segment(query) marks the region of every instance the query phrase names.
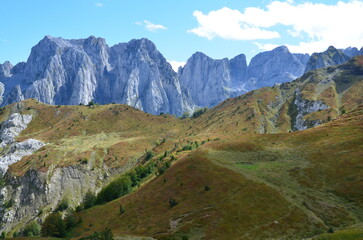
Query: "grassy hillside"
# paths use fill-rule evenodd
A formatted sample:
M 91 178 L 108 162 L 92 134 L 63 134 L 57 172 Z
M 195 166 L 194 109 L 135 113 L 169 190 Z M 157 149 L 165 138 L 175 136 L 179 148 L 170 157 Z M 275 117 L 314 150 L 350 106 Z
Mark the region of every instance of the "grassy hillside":
M 363 181 L 362 177 L 363 171 L 363 106 L 347 114 L 343 115 L 333 122 L 308 130 L 294 133 L 258 135 L 256 134 L 226 138 L 207 143 L 197 150 L 181 157 L 168 171 L 152 180 L 131 194 L 104 205 L 97 206 L 79 213 L 83 221 L 73 232 L 74 237 L 86 236 L 107 226 L 112 228 L 115 235 L 131 235 L 148 236 L 160 239 L 169 237 L 199 239 L 300 239 L 326 232 L 329 228 L 336 229 L 363 221 Z M 168 201 L 172 198 L 176 200 L 177 205 L 171 207 Z M 124 206 L 126 213 L 120 214 L 118 210 L 120 205 Z
M 238 97 L 226 100 L 200 117 L 194 122 L 193 127 L 190 131 L 191 133 L 203 130 L 213 133 L 218 133 L 226 135 L 237 133 L 241 134 L 250 133 L 270 133 L 287 132 L 295 130 L 293 127 L 297 113 L 297 107 L 294 102 L 297 96 L 296 91 L 300 93 L 302 99 L 309 101 L 320 101 L 329 106 L 330 108 L 309 113 L 302 112 L 303 118 L 311 128 L 315 122 L 324 123 L 336 118 L 343 112 L 349 111 L 363 103 L 362 95 L 363 93 L 363 56 L 359 56 L 342 65 L 319 69 L 305 74 L 300 78 L 292 82 L 285 83 L 279 86 L 269 87 L 258 89 Z M 308 112 L 308 108 L 304 110 Z
M 312 239 L 314 240 L 362 240 L 363 238 L 363 226 L 362 224 L 358 224 L 330 233 L 324 233 Z
M 52 106 L 40 103 L 33 100 L 28 100 L 7 107 L 2 116 L 10 113 L 15 110 L 24 114 L 33 114 L 33 119 L 27 129 L 23 131 L 17 140 L 32 138 L 43 141 L 48 144 L 34 154 L 11 166 L 11 172 L 16 175 L 23 175 L 27 170 L 36 168 L 46 172 L 49 167 L 59 167 L 76 164 L 86 163 L 89 168 L 106 166 L 112 168 L 135 165 L 144 154 L 146 149 L 152 150 L 156 153 L 160 153 L 174 145 L 188 127 L 181 121 L 169 115 L 157 116 L 145 113 L 129 106 L 116 104 L 88 106 Z
M 263 88 L 224 102 L 196 118 L 178 119 L 169 115 L 154 116 L 128 106 L 116 104 L 87 106 L 52 106 L 29 100 L 14 104 L 1 109 L 0 117 L 3 121 L 13 112 L 34 115 L 27 129 L 18 136 L 19 141 L 32 138 L 48 143 L 33 154 L 10 166 L 9 171 L 13 176 L 22 176 L 30 169 L 46 172 L 70 165 L 77 165 L 88 171 L 99 169 L 112 169 L 115 176 L 127 172 L 136 166 L 152 167 L 152 172 L 133 185 L 133 192 L 119 199 L 76 213 L 83 221 L 74 228 L 70 237 L 81 238 L 110 227 L 116 236 L 135 236 L 162 239 L 300 239 L 318 236 L 322 238 L 336 236 L 359 236 L 361 225 L 351 230 L 344 227 L 363 222 L 363 99 L 363 57 L 356 57 L 346 64 L 312 71 L 295 81 L 270 88 Z M 311 128 L 315 122 L 326 123 L 308 130 L 292 132 L 298 113 L 297 97 L 306 103 L 317 102 L 330 106 L 323 110 L 303 113 L 303 120 L 309 123 Z M 329 229 L 335 230 L 335 235 L 324 235 Z M 120 214 L 120 205 L 126 212 Z M 41 218 L 49 213 L 42 212 Z
M 119 167 L 127 164 L 134 165 L 141 156 L 145 153 L 145 149 L 152 149 L 157 153 L 172 149 L 175 143 L 221 137 L 238 134 L 287 132 L 292 130 L 295 109 L 293 105 L 296 89 L 300 90 L 303 99 L 314 101 L 321 101 L 329 105 L 328 109 L 304 115 L 304 120 L 327 122 L 339 116 L 343 110 L 348 111 L 363 103 L 362 95 L 363 89 L 363 57 L 359 56 L 345 64 L 335 67 L 331 67 L 307 73 L 301 78 L 291 83 L 286 83 L 280 86 L 256 90 L 236 98 L 227 100 L 196 119 L 187 119 L 181 120 L 169 115 L 155 116 L 143 112 L 129 106 L 116 104 L 88 106 L 52 106 L 29 100 L 11 105 L 1 110 L 0 117 L 3 121 L 11 113 L 16 111 L 26 114 L 32 114 L 34 119 L 26 130 L 18 137 L 19 141 L 29 138 L 33 138 L 49 143 L 35 154 L 12 166 L 11 171 L 16 175 L 21 175 L 32 167 L 45 171 L 51 166 L 55 167 L 79 164 L 83 159 L 87 159 L 90 167 L 97 166 Z

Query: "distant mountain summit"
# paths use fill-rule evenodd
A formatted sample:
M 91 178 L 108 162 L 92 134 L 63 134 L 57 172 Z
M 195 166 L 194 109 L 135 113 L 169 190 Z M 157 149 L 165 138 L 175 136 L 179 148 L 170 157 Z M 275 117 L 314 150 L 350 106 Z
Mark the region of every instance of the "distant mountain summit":
M 247 76 L 247 89 L 252 90 L 258 88 L 291 81 L 301 76 L 304 72 L 306 64 L 309 59 L 309 54 L 295 54 L 291 53 L 286 46 L 281 46 L 269 51 L 260 53 L 253 57 L 248 67 Z
M 230 60 L 226 58 L 219 60 L 213 59 L 200 52 L 195 53 L 187 62 L 184 68 L 180 69 L 178 74 L 183 87 L 188 89 L 194 102 L 197 106 L 208 107 L 212 107 L 224 100 L 231 97 L 235 97 L 244 93 L 261 87 L 272 86 L 277 83 L 282 83 L 291 81 L 301 76 L 304 72 L 306 64 L 309 58 L 308 54 L 291 54 L 286 46 L 281 46 L 270 51 L 264 52 L 257 55 L 253 58 L 247 67 L 246 58 L 244 54 L 239 55 Z
M 189 59 L 184 67 L 179 70 L 178 74 L 182 87 L 188 89 L 194 102 L 197 106 L 212 107 L 224 100 L 228 98 L 237 96 L 245 92 L 243 89 L 247 68 L 246 58 L 244 54 L 239 55 L 230 60 L 226 58 L 219 60 L 215 60 L 200 52 L 197 52 Z
M 343 63 L 349 60 L 350 58 L 352 58 L 345 54 L 343 50 L 336 49 L 334 46 L 329 46 L 329 47 L 326 51 L 319 53 L 313 53 L 306 65 L 305 72 L 306 72 L 320 68 L 329 66 L 334 65 L 338 65 Z M 355 49 L 349 48 L 351 49 L 346 50 L 347 53 L 352 55 L 353 56 L 359 55 L 353 50 Z
M 356 47 L 349 47 L 345 49 L 344 48 L 343 53 L 346 55 L 351 58 L 356 56 L 361 55 L 363 54 L 363 47 L 360 52 Z

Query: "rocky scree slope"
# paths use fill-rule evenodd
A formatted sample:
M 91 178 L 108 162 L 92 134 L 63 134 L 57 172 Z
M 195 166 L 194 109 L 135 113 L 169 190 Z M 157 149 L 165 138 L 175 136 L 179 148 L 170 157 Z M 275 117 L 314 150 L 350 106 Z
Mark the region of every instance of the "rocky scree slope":
M 24 115 L 17 113 L 12 113 L 7 120 L 2 123 L 0 130 L 0 148 L 2 149 L 0 159 L 0 175 L 4 175 L 8 167 L 8 166 L 21 160 L 25 156 L 30 155 L 34 152 L 46 144 L 42 142 L 34 139 L 27 139 L 21 142 L 16 142 L 15 137 L 17 136 L 25 129 L 32 119 L 32 115 Z

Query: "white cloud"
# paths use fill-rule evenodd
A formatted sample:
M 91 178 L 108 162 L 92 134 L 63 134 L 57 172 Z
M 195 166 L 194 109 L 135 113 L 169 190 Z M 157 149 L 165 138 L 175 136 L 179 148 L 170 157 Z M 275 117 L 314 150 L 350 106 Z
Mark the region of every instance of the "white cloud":
M 97 7 L 103 7 L 104 5 L 104 4 L 100 2 L 97 2 L 93 4 Z
M 202 37 L 204 37 L 211 40 L 216 37 L 220 37 L 226 39 L 242 40 L 265 39 L 279 38 L 279 33 L 275 31 L 271 31 L 260 28 L 248 23 L 247 21 L 243 21 L 244 16 L 241 12 L 224 7 L 219 10 L 210 12 L 206 15 L 199 11 L 195 11 L 193 14 L 197 19 L 199 26 L 195 28 L 188 31 Z
M 179 67 L 184 67 L 186 63 L 187 62 L 181 62 L 170 60 L 168 60 L 168 61 L 172 67 L 175 72 L 178 72 Z
M 154 32 L 160 30 L 167 30 L 167 27 L 164 26 L 159 24 L 155 24 L 147 20 L 142 21 L 144 22 L 136 22 L 136 24 L 140 26 L 144 26 L 147 31 Z
M 265 9 L 253 7 L 247 8 L 242 12 L 228 8 L 224 8 L 204 14 L 199 11 L 195 11 L 193 15 L 195 16 L 200 26 L 189 31 L 201 37 L 211 39 L 218 37 L 226 39 L 245 40 L 255 40 L 279 38 L 283 33 L 276 30 L 275 26 L 283 26 L 285 31 L 293 38 L 299 39 L 300 43 L 293 45 L 286 44 L 292 52 L 312 52 L 325 50 L 329 45 L 333 45 L 338 48 L 346 47 L 350 45 L 360 47 L 363 45 L 363 29 L 360 25 L 363 12 L 363 1 L 359 0 L 354 0 L 346 2 L 340 1 L 333 5 L 329 5 L 321 3 L 317 3 L 305 2 L 298 5 L 291 0 L 284 1 L 274 1 L 267 5 Z M 261 49 L 267 50 L 277 45 L 269 43 L 267 44 L 258 44 Z

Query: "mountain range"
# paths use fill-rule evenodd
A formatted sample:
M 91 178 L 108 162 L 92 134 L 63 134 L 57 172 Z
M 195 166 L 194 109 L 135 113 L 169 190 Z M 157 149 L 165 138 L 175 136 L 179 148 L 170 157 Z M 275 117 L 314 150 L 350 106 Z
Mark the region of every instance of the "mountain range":
M 215 60 L 200 52 L 193 54 L 184 66 L 175 71 L 152 42 L 147 39 L 134 40 L 109 47 L 104 39 L 91 36 L 87 39 L 71 40 L 47 36 L 32 48 L 28 61 L 12 65 L 9 61 L 0 65 L 0 229 L 2 237 L 34 236 L 40 234 L 45 237 L 65 237 L 69 239 L 98 239 L 103 234 L 113 234 L 120 239 L 357 239 L 363 235 L 362 161 L 363 125 L 363 55 L 363 49 L 352 48 L 340 49 L 330 46 L 326 51 L 310 55 L 291 53 L 285 45 L 258 54 L 247 64 L 245 55 Z M 194 113 L 189 118 L 185 112 Z
M 186 112 L 191 113 L 200 107 L 212 107 L 229 98 L 234 97 L 255 89 L 291 81 L 299 77 L 305 72 L 319 68 L 343 63 L 353 56 L 363 54 L 363 49 L 351 48 L 339 50 L 331 46 L 324 53 L 314 53 L 311 57 L 307 54 L 291 54 L 286 46 L 282 46 L 270 51 L 257 54 L 247 66 L 245 55 L 241 54 L 232 59 L 215 60 L 199 52 L 193 54 L 184 67 L 179 69 L 177 73 L 173 71 L 170 65 L 149 39 L 132 40 L 127 43 L 122 43 L 109 47 L 103 39 L 92 36 L 86 39 L 70 40 L 47 36 L 32 48 L 28 61 L 19 63 L 14 66 L 9 62 L 0 65 L 0 102 L 2 106 L 26 99 L 33 98 L 44 103 L 56 105 L 70 105 L 87 104 L 91 101 L 101 104 L 114 103 L 123 103 L 152 114 L 169 113 L 179 116 Z

